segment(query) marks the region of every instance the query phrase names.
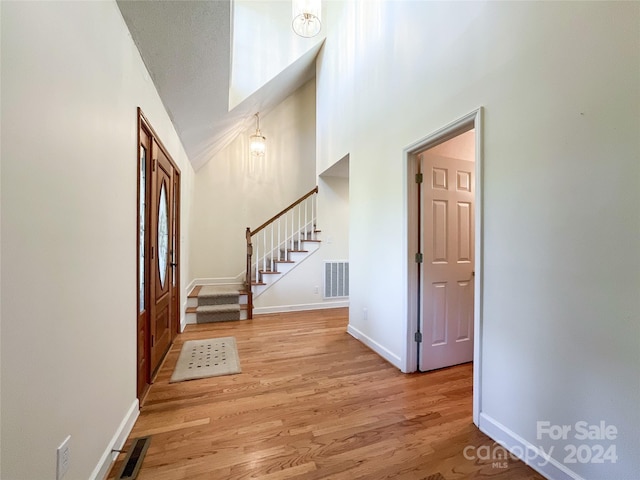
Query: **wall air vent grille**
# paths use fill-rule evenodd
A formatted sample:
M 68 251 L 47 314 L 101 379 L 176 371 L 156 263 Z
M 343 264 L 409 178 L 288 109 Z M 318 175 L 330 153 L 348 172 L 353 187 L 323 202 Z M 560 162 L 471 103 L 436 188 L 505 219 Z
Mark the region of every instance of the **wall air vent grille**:
M 345 260 L 340 261 L 325 261 L 324 272 L 324 298 L 343 298 L 349 296 L 349 262 Z

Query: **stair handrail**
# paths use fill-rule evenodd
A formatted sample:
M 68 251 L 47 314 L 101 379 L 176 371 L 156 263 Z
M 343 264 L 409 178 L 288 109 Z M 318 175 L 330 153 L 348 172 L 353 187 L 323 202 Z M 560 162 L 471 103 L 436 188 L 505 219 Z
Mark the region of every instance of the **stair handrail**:
M 252 236 L 256 234 L 272 223 L 286 213 L 292 209 L 312 195 L 318 193 L 318 186 L 317 186 L 306 194 L 301 197 L 290 205 L 274 216 L 252 231 L 248 228 Z
M 249 227 L 247 227 L 245 232 L 246 246 L 246 264 L 245 287 L 248 297 L 248 319 L 252 318 L 253 305 L 252 294 L 252 285 L 251 274 L 253 250 L 252 237 L 271 224 L 311 196 L 318 193 L 318 185 L 316 187 L 295 201 L 287 207 L 253 230 Z

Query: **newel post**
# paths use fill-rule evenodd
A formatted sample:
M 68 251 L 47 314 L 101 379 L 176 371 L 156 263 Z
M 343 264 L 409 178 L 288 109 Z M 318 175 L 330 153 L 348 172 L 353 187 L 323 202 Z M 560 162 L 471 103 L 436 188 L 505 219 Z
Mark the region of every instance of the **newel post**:
M 247 309 L 248 307 L 247 318 L 252 319 L 253 306 L 252 297 L 251 267 L 252 263 L 253 247 L 251 241 L 251 229 L 247 226 L 245 235 L 246 241 L 246 269 L 245 286 L 247 293 Z

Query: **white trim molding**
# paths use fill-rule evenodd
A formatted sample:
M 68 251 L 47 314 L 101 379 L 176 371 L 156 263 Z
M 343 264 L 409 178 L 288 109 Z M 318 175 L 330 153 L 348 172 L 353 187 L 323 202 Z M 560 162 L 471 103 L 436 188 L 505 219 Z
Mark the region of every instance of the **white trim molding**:
M 260 307 L 254 307 L 253 311 L 254 315 L 264 314 L 279 313 L 295 311 L 301 311 L 316 310 L 349 307 L 349 300 L 343 300 L 341 301 L 326 302 L 309 304 L 287 305 Z
M 552 457 L 546 452 L 527 441 L 485 413 L 481 413 L 479 420 L 479 427 L 481 431 L 490 437 L 499 445 L 547 478 L 551 480 L 586 480 Z
M 182 308 L 180 314 L 180 333 L 184 332 L 184 330 L 188 322 L 187 321 L 187 315 L 186 310 L 188 306 L 188 299 L 187 301 L 183 302 Z
M 405 335 L 406 343 L 404 357 L 400 363 L 402 372 L 415 372 L 418 368 L 418 348 L 413 335 L 418 331 L 418 299 L 420 294 L 418 290 L 417 267 L 412 255 L 419 250 L 417 244 L 417 228 L 408 222 L 411 215 L 417 214 L 409 199 L 417 191 L 413 175 L 415 168 L 413 160 L 418 153 L 452 138 L 471 129 L 475 129 L 475 240 L 474 327 L 473 396 L 473 422 L 478 426 L 481 409 L 482 385 L 481 374 L 482 370 L 483 282 L 483 163 L 483 106 L 478 108 L 437 130 L 408 146 L 403 151 L 405 186 L 404 206 L 405 214 L 404 222 L 405 248 L 404 254 L 408 262 L 404 265 L 405 273 L 404 280 L 407 294 L 405 298 L 407 318 Z
M 119 454 L 113 450 L 120 450 L 124 444 L 132 429 L 139 415 L 139 403 L 137 398 L 132 404 L 117 429 L 112 439 L 107 446 L 96 467 L 90 476 L 90 480 L 102 480 L 106 479 L 111 467 Z
M 244 280 L 242 275 L 238 275 L 240 276 L 232 277 L 206 278 L 196 278 L 191 281 L 187 289 L 187 294 L 191 292 L 195 286 L 214 285 L 233 285 L 244 284 Z
M 347 330 L 348 333 L 371 349 L 390 363 L 397 368 L 400 369 L 402 364 L 400 356 L 395 354 L 350 324 L 349 323 Z

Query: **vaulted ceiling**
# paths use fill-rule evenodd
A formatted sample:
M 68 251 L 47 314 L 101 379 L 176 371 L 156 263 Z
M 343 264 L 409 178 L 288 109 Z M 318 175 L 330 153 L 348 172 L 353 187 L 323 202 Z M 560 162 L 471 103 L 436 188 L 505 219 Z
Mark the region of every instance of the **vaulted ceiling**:
M 265 114 L 315 75 L 315 60 L 323 39 L 304 44 L 304 51 L 230 110 L 230 97 L 231 79 L 243 72 L 232 72 L 234 40 L 233 33 L 235 24 L 236 35 L 243 34 L 250 37 L 237 23 L 243 19 L 234 18 L 234 3 L 230 0 L 170 1 L 135 1 L 117 0 L 119 8 L 194 168 L 198 169 L 235 138 L 254 124 L 253 114 L 258 111 Z M 290 2 L 274 1 L 261 4 L 260 14 L 264 15 L 266 5 L 269 18 L 263 20 L 280 29 L 286 29 L 290 21 Z M 250 48 L 251 43 L 257 44 L 262 40 L 258 36 L 235 42 L 236 48 Z M 259 55 L 255 55 L 255 62 L 266 61 Z M 289 28 L 285 35 L 293 35 Z

